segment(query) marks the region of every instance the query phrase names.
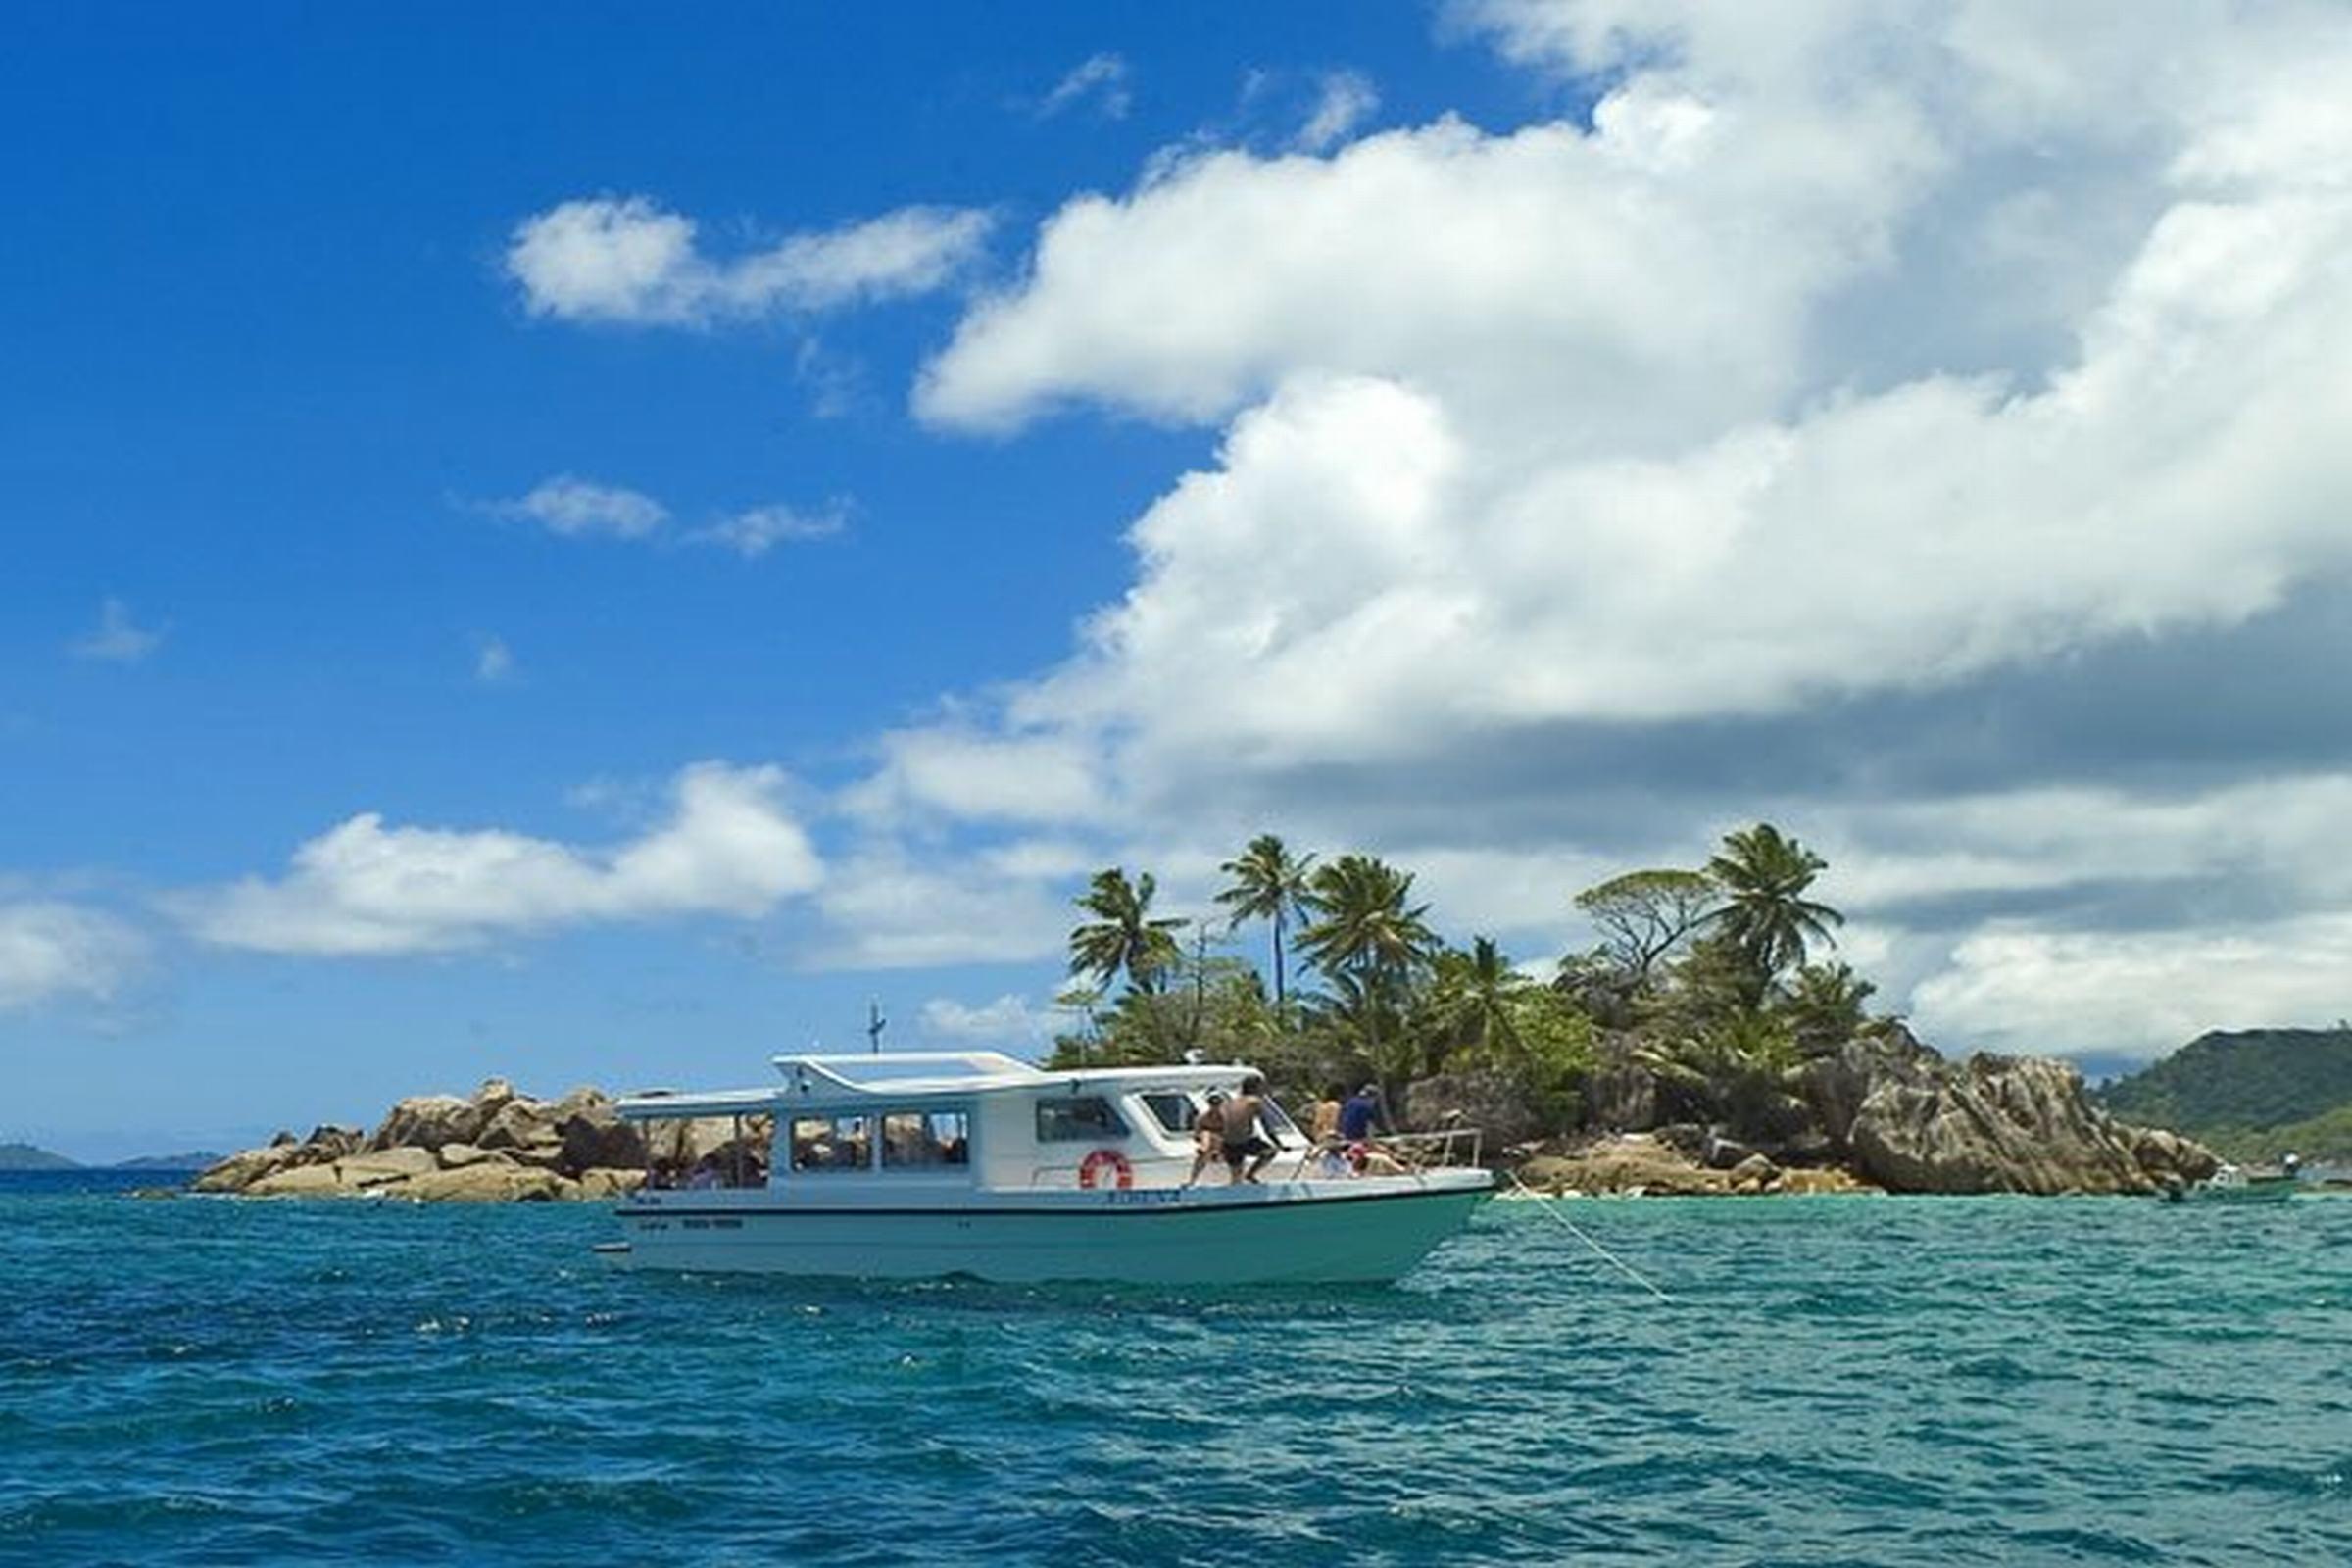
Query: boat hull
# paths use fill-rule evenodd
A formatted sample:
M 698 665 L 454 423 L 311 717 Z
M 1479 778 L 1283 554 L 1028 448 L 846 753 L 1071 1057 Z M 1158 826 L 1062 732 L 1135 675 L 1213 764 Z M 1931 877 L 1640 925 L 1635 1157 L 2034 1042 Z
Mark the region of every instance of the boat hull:
M 2186 1196 L 2190 1201 L 2204 1203 L 2281 1203 L 2294 1197 L 2298 1185 L 2292 1178 L 2255 1178 L 2242 1184 L 2223 1185 L 2207 1184 L 2189 1189 Z
M 818 1206 L 768 1200 L 723 1202 L 690 1193 L 648 1195 L 617 1209 L 624 1242 L 602 1250 L 621 1268 L 891 1279 L 965 1276 L 1009 1283 L 1091 1281 L 1162 1285 L 1380 1283 L 1396 1280 L 1462 1226 L 1493 1191 L 1485 1172 L 1458 1172 L 1446 1182 L 1282 1183 L 1261 1188 L 996 1194 L 956 1208 L 900 1207 L 871 1202 Z

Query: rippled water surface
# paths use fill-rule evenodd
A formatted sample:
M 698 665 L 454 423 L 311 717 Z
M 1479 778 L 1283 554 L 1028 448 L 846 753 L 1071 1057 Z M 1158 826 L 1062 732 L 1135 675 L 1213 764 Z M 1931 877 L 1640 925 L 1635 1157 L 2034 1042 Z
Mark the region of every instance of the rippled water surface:
M 611 1229 L 601 1209 L 138 1200 L 19 1179 L 0 1186 L 0 1562 L 882 1563 L 914 1560 L 1240 1564 L 1530 1562 L 1795 1564 L 2352 1563 L 2352 1199 L 2235 1210 L 2114 1200 L 1806 1199 L 1570 1203 L 1564 1211 L 1674 1293 L 1663 1304 L 1605 1268 L 1535 1204 L 1495 1204 L 1398 1289 L 1195 1294 L 665 1278 L 604 1273 L 586 1250 Z

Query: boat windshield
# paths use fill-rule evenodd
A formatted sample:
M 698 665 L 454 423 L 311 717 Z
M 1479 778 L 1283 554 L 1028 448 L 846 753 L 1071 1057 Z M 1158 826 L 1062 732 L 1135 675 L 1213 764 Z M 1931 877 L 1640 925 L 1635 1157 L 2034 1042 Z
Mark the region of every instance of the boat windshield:
M 1190 1132 L 1198 1120 L 1199 1108 L 1191 1096 L 1180 1091 L 1146 1092 L 1140 1097 L 1146 1107 L 1163 1130 L 1171 1135 L 1181 1135 Z

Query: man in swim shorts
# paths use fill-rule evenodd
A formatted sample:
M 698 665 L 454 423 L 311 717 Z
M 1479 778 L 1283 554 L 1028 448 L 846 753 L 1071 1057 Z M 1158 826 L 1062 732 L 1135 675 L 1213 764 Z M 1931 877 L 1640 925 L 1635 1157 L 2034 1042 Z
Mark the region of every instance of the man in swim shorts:
M 1260 1134 L 1260 1123 L 1264 1107 L 1265 1083 L 1261 1076 L 1253 1074 L 1244 1080 L 1239 1093 L 1226 1102 L 1222 1125 L 1222 1149 L 1231 1183 L 1257 1183 L 1259 1173 L 1277 1152 L 1276 1145 Z

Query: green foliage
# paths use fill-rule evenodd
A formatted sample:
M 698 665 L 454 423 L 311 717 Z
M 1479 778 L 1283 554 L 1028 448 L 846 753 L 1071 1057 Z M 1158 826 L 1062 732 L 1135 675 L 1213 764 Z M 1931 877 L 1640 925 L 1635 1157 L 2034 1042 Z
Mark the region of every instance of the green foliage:
M 2352 1165 L 2352 1104 L 2345 1104 L 2312 1117 L 2285 1124 L 2260 1128 L 2224 1124 L 2200 1128 L 2191 1134 L 2226 1158 L 2244 1164 L 2275 1164 L 2287 1152 L 2296 1152 L 2309 1162 Z
M 1188 977 L 1196 983 L 1155 991 L 1129 988 L 1108 1010 L 1095 1014 L 1092 1028 L 1059 1035 L 1046 1065 L 1054 1069 L 1172 1063 L 1197 1051 L 1203 1060 L 1265 1063 L 1278 1038 L 1276 1018 L 1254 970 L 1239 960 L 1216 956 Z
M 1279 1008 L 1287 999 L 1285 935 L 1292 918 L 1304 918 L 1308 910 L 1309 879 L 1315 858 L 1313 855 L 1293 856 L 1279 836 L 1265 833 L 1252 839 L 1240 857 L 1222 863 L 1220 868 L 1231 880 L 1214 900 L 1230 911 L 1228 918 L 1234 926 L 1248 919 L 1263 919 L 1269 924 L 1276 1004 Z
M 2209 1142 L 2230 1131 L 2242 1136 L 2290 1127 L 2352 1106 L 2352 1028 L 2340 1026 L 2331 1030 L 2286 1029 L 2209 1033 L 2139 1072 L 2106 1085 L 2097 1096 L 2109 1110 L 2126 1121 L 2173 1127 Z
M 1619 875 L 1576 895 L 1574 903 L 1602 938 L 1596 954 L 1623 973 L 1634 990 L 1648 988 L 1657 965 L 1681 948 L 1714 908 L 1721 891 L 1706 873 L 1677 869 L 1643 869 Z
M 1793 1032 L 1784 1019 L 1762 1009 L 1733 1007 L 1705 1018 L 1697 1028 L 1686 1032 L 1645 1035 L 1635 1049 L 1635 1058 L 1659 1081 L 1670 1119 L 1724 1123 L 1740 1136 L 1764 1137 L 1790 1131 L 1796 1116 L 1789 1089 L 1804 1059 Z
M 1421 1009 L 1438 1054 L 1444 1059 L 1464 1055 L 1489 1059 L 1514 1057 L 1520 1053 L 1515 1003 L 1536 985 L 1515 970 L 1492 938 L 1480 936 L 1469 951 L 1447 949 L 1435 956 L 1425 1007 Z
M 1578 1122 L 1584 1105 L 1583 1089 L 1594 1062 L 1594 1030 L 1592 1020 L 1556 990 L 1533 987 L 1514 994 L 1509 1003 L 1512 1025 L 1508 1050 L 1495 1064 L 1519 1078 L 1544 1131 L 1552 1133 L 1568 1130 Z
M 1179 918 L 1153 918 L 1149 911 L 1157 887 L 1152 875 L 1144 872 L 1131 885 L 1122 867 L 1098 872 L 1075 906 L 1097 918 L 1074 929 L 1069 938 L 1069 973 L 1090 977 L 1102 986 L 1123 974 L 1130 989 L 1149 993 L 1158 991 L 1183 958 L 1172 933 L 1189 922 Z
M 1723 889 L 1724 905 L 1708 916 L 1708 921 L 1745 956 L 1761 984 L 1753 988 L 1759 1002 L 1763 988 L 1787 969 L 1805 963 L 1809 941 L 1835 945 L 1833 927 L 1842 924 L 1843 915 L 1830 906 L 1803 897 L 1827 862 L 1796 840 L 1783 835 L 1771 824 L 1763 823 L 1726 835 L 1723 850 L 1710 859 L 1706 873 Z
M 1186 922 L 1152 915 L 1153 878 L 1105 869 L 1077 903 L 1092 918 L 1070 934 L 1071 973 L 1083 979 L 1055 1000 L 1074 1024 L 1057 1039 L 1049 1065 L 1058 1069 L 1200 1059 L 1254 1064 L 1293 1102 L 1373 1077 L 1393 1092 L 1439 1071 L 1497 1076 L 1526 1096 L 1542 1125 L 1556 1132 L 1577 1124 L 1603 1039 L 1656 1074 L 1668 1119 L 1707 1120 L 1758 1137 L 1788 1128 L 1796 1077 L 1808 1057 L 1873 1027 L 1864 1010 L 1873 988 L 1846 963 L 1806 963 L 1807 945 L 1829 940 L 1838 912 L 1805 897 L 1824 862 L 1799 843 L 1762 824 L 1731 835 L 1705 872 L 1651 868 L 1609 879 L 1576 897 L 1603 940 L 1596 950 L 1565 958 L 1553 985 L 1531 981 L 1488 936 L 1459 949 L 1444 946 L 1412 893 L 1414 877 L 1375 857 L 1346 853 L 1322 864 L 1262 834 L 1224 866 L 1223 931 L 1249 919 L 1268 922 L 1274 1001 L 1249 963 L 1209 953 L 1203 927 L 1189 961 L 1171 933 Z M 1286 952 L 1310 959 L 1319 984 L 1295 996 L 1286 981 Z
M 1865 1004 L 1877 989 L 1874 984 L 1857 976 L 1849 964 L 1841 961 L 1835 964 L 1807 964 L 1796 970 L 1777 1003 L 1776 1011 L 1806 1055 L 1833 1049 L 1864 1030 L 1868 1021 Z
M 1349 854 L 1316 869 L 1308 881 L 1308 903 L 1315 919 L 1299 934 L 1298 945 L 1328 976 L 1344 971 L 1359 975 L 1401 976 L 1424 964 L 1441 943 L 1426 921 L 1427 905 L 1408 904 L 1414 877 L 1374 857 Z

